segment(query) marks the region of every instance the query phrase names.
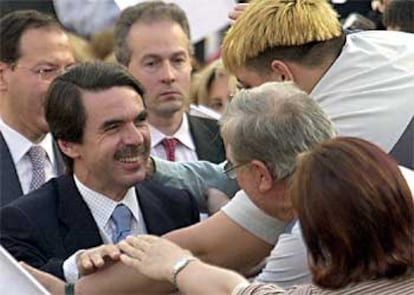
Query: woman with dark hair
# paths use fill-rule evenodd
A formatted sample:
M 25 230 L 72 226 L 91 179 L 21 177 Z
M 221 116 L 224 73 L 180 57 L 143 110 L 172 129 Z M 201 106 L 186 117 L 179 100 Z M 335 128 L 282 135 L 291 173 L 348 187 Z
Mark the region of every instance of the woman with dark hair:
M 237 273 L 206 264 L 193 257 L 191 253 L 166 240 L 152 236 L 130 237 L 120 245 L 125 254 L 120 257 L 124 263 L 157 280 L 167 280 L 175 284 L 179 290 L 186 294 L 375 294 L 414 294 L 414 202 L 410 191 L 395 161 L 378 147 L 364 140 L 350 137 L 339 137 L 323 143 L 310 152 L 300 155 L 297 168 L 290 187 L 290 192 L 302 229 L 303 234 L 309 253 L 309 262 L 314 284 L 302 285 L 286 290 L 271 284 L 251 284 Z

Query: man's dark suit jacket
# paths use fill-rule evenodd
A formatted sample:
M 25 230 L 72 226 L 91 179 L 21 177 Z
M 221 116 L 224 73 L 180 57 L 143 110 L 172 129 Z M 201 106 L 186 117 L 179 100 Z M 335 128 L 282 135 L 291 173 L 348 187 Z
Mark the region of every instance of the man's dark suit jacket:
M 4 206 L 14 200 L 23 195 L 23 192 L 21 186 L 10 151 L 5 141 L 3 136 L 0 131 L 0 208 Z M 55 157 L 57 174 L 61 176 L 64 172 L 64 165 L 62 157 L 55 143 L 54 142 L 53 146 Z
M 0 223 L 1 227 L 0 242 L 17 260 L 22 261 L 62 278 L 64 277 L 62 266 L 64 260 L 80 249 L 86 249 L 103 244 L 98 228 L 90 211 L 77 189 L 72 176 L 62 176 L 52 179 L 39 189 L 14 201 L 0 210 Z M 147 181 L 136 186 L 137 195 L 147 230 L 149 234 L 162 235 L 172 230 L 190 225 L 199 221 L 199 213 L 195 199 L 187 191 L 164 187 L 161 183 L 151 181 Z
M 214 120 L 188 115 L 190 131 L 195 144 L 196 149 L 196 153 L 199 160 L 206 160 L 215 163 L 221 163 L 226 159 L 225 154 L 224 145 L 220 133 L 218 124 L 216 120 Z

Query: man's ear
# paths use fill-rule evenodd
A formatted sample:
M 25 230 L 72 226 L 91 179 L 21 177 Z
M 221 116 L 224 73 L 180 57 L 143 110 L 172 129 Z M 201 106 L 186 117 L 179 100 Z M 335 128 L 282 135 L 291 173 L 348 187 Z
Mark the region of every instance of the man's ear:
M 7 71 L 9 70 L 10 66 L 9 64 L 5 63 L 0 61 L 0 91 L 2 92 L 7 91 L 8 87 Z
M 79 157 L 80 155 L 79 148 L 79 144 L 62 140 L 58 139 L 57 142 L 60 149 L 67 157 L 74 159 Z
M 293 73 L 289 67 L 285 62 L 278 60 L 273 60 L 271 64 L 271 77 L 272 81 L 282 82 L 283 81 L 294 81 L 294 77 Z
M 267 166 L 261 161 L 257 160 L 252 160 L 250 165 L 254 172 L 255 178 L 257 182 L 258 186 L 258 190 L 262 193 L 266 192 L 272 188 L 273 186 L 274 181 L 271 173 Z

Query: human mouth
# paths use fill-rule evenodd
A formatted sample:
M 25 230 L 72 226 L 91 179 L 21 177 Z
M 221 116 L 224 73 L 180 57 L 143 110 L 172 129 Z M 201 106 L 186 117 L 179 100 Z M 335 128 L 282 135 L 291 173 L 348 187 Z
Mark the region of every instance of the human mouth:
M 146 148 L 145 147 L 133 146 L 127 146 L 117 151 L 114 156 L 115 160 L 116 160 L 122 163 L 134 163 L 138 162 L 144 158 L 148 153 Z
M 140 158 L 139 156 L 136 156 L 132 157 L 123 157 L 116 159 L 119 161 L 123 163 L 132 163 L 137 162 L 141 159 Z

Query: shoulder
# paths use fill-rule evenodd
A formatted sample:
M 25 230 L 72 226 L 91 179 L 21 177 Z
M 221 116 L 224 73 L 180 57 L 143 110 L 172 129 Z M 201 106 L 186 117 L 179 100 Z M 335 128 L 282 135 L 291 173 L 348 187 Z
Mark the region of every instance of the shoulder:
M 30 193 L 18 198 L 3 208 L 14 207 L 29 212 L 42 212 L 44 209 L 56 206 L 58 202 L 59 198 L 59 186 L 65 185 L 63 186 L 66 187 L 68 181 L 67 177 L 60 177 L 56 178 L 53 178 L 46 183 L 38 189 Z
M 218 121 L 213 119 L 203 118 L 195 116 L 189 115 L 188 114 L 188 118 L 190 126 L 196 126 L 194 127 L 200 126 L 204 126 L 210 129 L 217 129 L 218 131 L 219 126 Z
M 160 182 L 156 180 L 152 179 L 153 180 L 147 180 L 141 183 L 136 186 L 137 190 L 142 194 L 152 195 L 164 202 L 166 201 L 170 202 L 174 201 L 175 202 L 184 202 L 190 200 L 192 200 L 193 196 L 189 191 L 182 189 L 175 188 L 170 186 L 166 186 Z

